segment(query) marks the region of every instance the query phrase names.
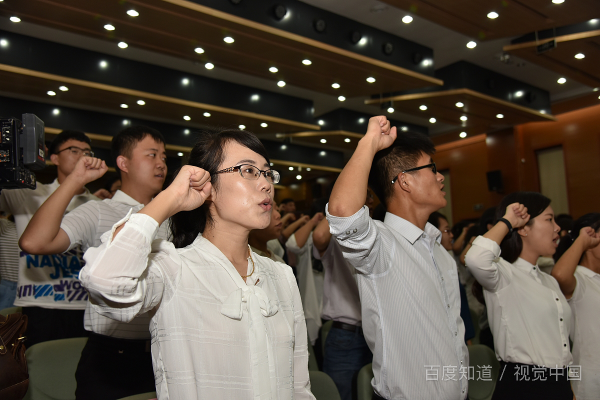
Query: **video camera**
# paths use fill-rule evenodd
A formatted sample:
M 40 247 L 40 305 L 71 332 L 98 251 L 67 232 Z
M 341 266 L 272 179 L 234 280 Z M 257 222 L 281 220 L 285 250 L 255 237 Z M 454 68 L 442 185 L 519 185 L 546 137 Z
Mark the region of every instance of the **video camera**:
M 22 121 L 15 118 L 0 118 L 0 189 L 27 188 L 36 189 L 36 178 L 32 170 L 39 170 L 45 167 L 44 122 L 33 114 L 22 114 Z

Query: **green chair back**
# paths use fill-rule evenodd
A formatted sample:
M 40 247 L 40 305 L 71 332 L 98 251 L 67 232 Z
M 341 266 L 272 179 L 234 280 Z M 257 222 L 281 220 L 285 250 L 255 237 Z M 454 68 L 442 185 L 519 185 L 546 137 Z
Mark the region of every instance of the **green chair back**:
M 341 398 L 334 382 L 326 373 L 319 371 L 313 371 L 309 370 L 309 373 L 311 385 L 311 390 L 316 399 L 317 400 L 341 400 Z
M 29 388 L 24 400 L 74 400 L 76 385 L 75 373 L 83 349 L 88 338 L 71 338 L 44 342 L 36 344 L 26 350 L 26 355 L 29 373 Z
M 7 316 L 7 315 L 19 312 L 20 314 L 22 311 L 22 307 L 11 307 L 7 308 L 0 310 L 0 315 Z
M 134 395 L 119 399 L 117 400 L 147 400 L 154 399 L 158 398 L 156 392 L 150 392 L 146 393 Z
M 473 377 L 469 379 L 468 388 L 468 395 L 470 400 L 490 400 L 493 394 L 500 369 L 500 365 L 493 351 L 488 347 L 484 345 L 472 345 L 468 346 L 469 356 L 469 364 L 474 367 L 473 372 Z M 485 366 L 491 366 L 491 370 L 488 368 L 481 368 Z
M 472 344 L 474 345 L 476 344 L 480 344 L 480 331 L 479 320 L 480 316 L 477 312 L 472 309 L 470 309 L 470 311 L 471 317 L 475 332 L 475 336 L 472 340 Z
M 357 378 L 357 400 L 372 400 L 373 390 L 371 382 L 374 376 L 372 366 L 371 362 L 360 369 Z
M 332 326 L 333 322 L 333 321 L 330 320 L 323 324 L 321 328 L 321 333 L 320 337 L 321 337 L 322 351 L 323 357 L 325 354 L 325 348 L 326 338 Z
M 307 338 L 308 352 L 309 357 L 308 362 L 308 367 L 309 371 L 319 371 L 319 369 L 318 365 L 314 351 L 314 349 L 311 343 L 309 338 Z

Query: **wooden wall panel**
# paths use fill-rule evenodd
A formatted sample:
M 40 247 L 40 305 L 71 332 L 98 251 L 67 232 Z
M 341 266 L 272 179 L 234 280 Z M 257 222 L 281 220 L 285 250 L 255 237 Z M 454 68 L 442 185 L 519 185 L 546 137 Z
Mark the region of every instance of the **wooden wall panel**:
M 504 189 L 503 193 L 490 192 L 491 206 L 497 205 L 505 195 L 519 190 L 518 169 L 518 162 L 519 162 L 513 128 L 510 128 L 488 134 L 486 139 L 488 159 L 488 171 L 501 170 Z

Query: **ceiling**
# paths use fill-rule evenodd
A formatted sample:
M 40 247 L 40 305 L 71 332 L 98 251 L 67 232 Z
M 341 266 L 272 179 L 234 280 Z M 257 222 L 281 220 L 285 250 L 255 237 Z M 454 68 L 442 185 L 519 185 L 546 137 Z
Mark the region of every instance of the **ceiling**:
M 482 103 L 481 95 L 465 92 L 439 95 L 425 114 L 415 109 L 421 99 L 413 97 L 395 100 L 393 114 L 381 109 L 383 102 L 370 99 L 374 95 L 442 84 L 430 72 L 462 60 L 549 91 L 554 111 L 574 109 L 600 103 L 594 91 L 600 84 L 598 64 L 600 49 L 597 35 L 562 41 L 554 51 L 538 56 L 532 43 L 511 45 L 515 37 L 535 31 L 589 21 L 600 16 L 597 0 L 568 1 L 554 5 L 551 0 L 511 1 L 449 0 L 424 1 L 416 0 L 302 0 L 304 4 L 314 6 L 433 50 L 433 59 L 421 69 L 413 70 L 293 33 L 288 33 L 201 5 L 211 1 L 158 0 L 136 1 L 88 0 L 4 0 L 0 5 L 0 29 L 88 50 L 284 95 L 313 101 L 315 118 L 341 107 L 370 115 L 384 113 L 396 120 L 427 127 L 432 136 L 464 131 L 471 135 L 532 120 L 553 118 L 517 109 L 504 110 L 501 102 Z M 249 113 L 234 107 L 213 107 L 205 102 L 186 103 L 175 97 L 152 97 L 152 93 L 121 88 L 96 87 L 86 80 L 70 83 L 71 91 L 50 97 L 45 94 L 65 77 L 49 77 L 0 68 L 0 94 L 121 115 L 135 115 L 151 120 L 181 124 L 192 128 L 208 125 L 244 125 L 264 138 L 343 152 L 347 159 L 360 135 L 355 132 L 328 131 L 318 135 L 319 125 L 274 117 L 269 111 Z M 123 14 L 124 7 L 139 10 L 139 20 Z M 459 101 L 471 104 L 470 109 L 459 110 L 451 105 Z M 457 121 L 465 112 L 470 113 L 468 125 Z M 500 121 L 495 118 L 496 113 L 508 114 L 514 111 L 511 117 Z M 12 23 L 8 17 L 19 14 L 22 22 Z M 575 59 L 572 52 L 585 52 L 585 59 Z M 491 11 L 498 12 L 498 19 L 489 19 L 486 15 Z M 148 106 L 138 107 L 135 102 L 144 98 Z M 180 120 L 182 114 L 194 117 L 188 122 Z M 235 38 L 233 44 L 222 41 L 227 36 Z M 471 40 L 477 44 L 472 50 L 465 45 Z M 410 23 L 401 22 L 406 15 L 413 17 Z M 128 48 L 117 47 L 120 41 L 127 42 Z M 112 31 L 105 30 L 106 23 L 117 28 Z M 334 27 L 328 26 L 328 33 L 335 34 Z M 274 73 L 268 70 L 274 65 L 279 69 Z M 563 77 L 567 80 L 562 85 L 556 81 Z M 122 103 L 131 105 L 126 109 L 119 108 Z M 207 70 L 207 62 L 215 67 Z M 211 113 L 210 121 L 203 115 Z

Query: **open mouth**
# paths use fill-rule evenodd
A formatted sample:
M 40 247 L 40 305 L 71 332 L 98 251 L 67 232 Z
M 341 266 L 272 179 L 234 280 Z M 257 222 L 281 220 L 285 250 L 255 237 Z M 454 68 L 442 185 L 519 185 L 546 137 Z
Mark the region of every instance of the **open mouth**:
M 259 206 L 263 208 L 266 211 L 268 211 L 272 209 L 272 199 L 268 197 L 267 196 L 260 204 L 259 202 Z

